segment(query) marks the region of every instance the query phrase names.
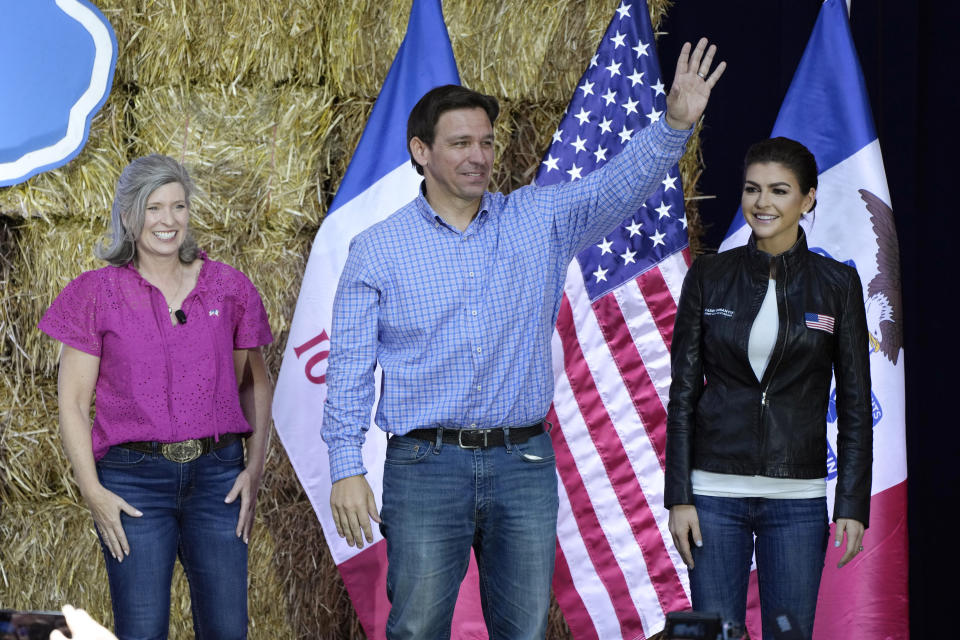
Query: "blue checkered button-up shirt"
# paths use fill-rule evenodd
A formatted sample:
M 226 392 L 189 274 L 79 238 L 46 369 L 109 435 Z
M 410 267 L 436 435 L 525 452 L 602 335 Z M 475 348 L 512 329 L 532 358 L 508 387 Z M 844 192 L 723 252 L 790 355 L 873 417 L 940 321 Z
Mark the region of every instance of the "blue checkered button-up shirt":
M 417 428 L 484 428 L 527 425 L 543 420 L 552 399 L 551 335 L 559 310 L 567 267 L 578 252 L 599 240 L 640 207 L 682 153 L 691 131 L 674 131 L 662 119 L 642 130 L 623 150 L 602 168 L 579 180 L 545 187 L 525 186 L 508 195 L 485 192 L 477 215 L 464 232 L 449 225 L 431 209 L 423 194 L 378 224 L 355 236 L 335 296 L 322 435 L 328 446 L 332 481 L 364 473 L 361 451 L 375 394 L 374 373 L 377 362 L 382 366 L 382 392 L 374 420 L 382 430 L 400 435 Z

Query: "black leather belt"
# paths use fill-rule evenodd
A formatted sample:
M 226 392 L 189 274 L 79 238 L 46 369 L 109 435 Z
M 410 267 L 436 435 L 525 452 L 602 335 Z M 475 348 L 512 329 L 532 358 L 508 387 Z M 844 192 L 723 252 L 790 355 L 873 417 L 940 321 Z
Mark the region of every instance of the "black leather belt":
M 162 456 L 174 462 L 183 463 L 190 462 L 212 451 L 218 450 L 230 445 L 243 437 L 241 434 L 231 433 L 221 434 L 218 442 L 212 436 L 196 439 L 191 439 L 179 442 L 167 443 L 152 441 L 139 441 L 123 443 L 118 445 L 123 448 L 145 453 L 159 452 Z
M 454 444 L 464 449 L 483 448 L 494 446 L 503 446 L 505 442 L 504 428 L 480 429 L 466 429 L 442 428 L 441 441 L 446 444 Z M 531 438 L 544 432 L 544 426 L 541 422 L 529 426 L 509 428 L 509 439 L 512 444 L 519 444 L 525 442 Z M 430 442 L 436 442 L 438 429 L 423 428 L 413 430 L 403 435 Z

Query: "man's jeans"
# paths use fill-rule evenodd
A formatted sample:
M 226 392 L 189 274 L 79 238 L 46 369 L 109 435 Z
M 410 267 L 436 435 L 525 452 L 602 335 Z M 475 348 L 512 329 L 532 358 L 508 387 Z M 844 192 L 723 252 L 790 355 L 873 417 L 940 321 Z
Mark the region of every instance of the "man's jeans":
M 693 608 L 698 611 L 719 613 L 724 619 L 744 624 L 749 576 L 756 534 L 756 556 L 761 607 L 763 638 L 774 638 L 775 615 L 790 612 L 806 639 L 812 636 L 814 617 L 829 531 L 825 498 L 800 499 L 729 498 L 694 495 L 704 547 L 692 546 L 694 569 L 689 572 Z
M 168 633 L 171 583 L 175 560 L 179 556 L 189 582 L 195 635 L 197 639 L 245 639 L 247 624 L 247 545 L 235 535 L 241 500 L 226 505 L 223 501 L 243 467 L 243 445 L 238 441 L 186 464 L 175 463 L 159 455 L 112 447 L 97 464 L 98 475 L 104 487 L 120 496 L 144 515 L 138 518 L 121 514 L 121 519 L 130 548 L 130 555 L 119 562 L 103 547 L 111 594 L 116 634 L 121 640 L 166 638 Z
M 483 612 L 490 640 L 544 638 L 555 557 L 558 502 L 555 460 L 550 436 L 544 432 L 519 445 L 510 443 L 483 449 L 463 449 L 455 445 L 425 441 L 396 435 L 388 443 L 384 474 L 381 530 L 387 542 L 388 562 L 387 589 L 391 607 L 386 630 L 388 638 L 428 640 L 450 637 L 454 607 L 473 547 L 477 556 Z

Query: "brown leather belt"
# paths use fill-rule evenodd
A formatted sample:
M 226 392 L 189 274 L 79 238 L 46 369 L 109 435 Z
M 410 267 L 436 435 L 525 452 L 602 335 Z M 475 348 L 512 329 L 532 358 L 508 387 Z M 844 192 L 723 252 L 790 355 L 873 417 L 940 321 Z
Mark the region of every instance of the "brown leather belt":
M 157 452 L 170 461 L 181 463 L 190 462 L 210 452 L 224 448 L 242 438 L 242 434 L 229 433 L 220 435 L 218 442 L 213 436 L 170 443 L 165 443 L 154 441 L 140 441 L 121 443 L 116 446 L 144 453 L 152 453 Z
M 412 430 L 404 435 L 429 442 L 436 442 L 439 429 L 441 433 L 441 441 L 446 444 L 454 444 L 464 449 L 483 448 L 497 446 L 503 446 L 505 442 L 504 428 L 481 429 L 458 429 L 441 427 L 437 429 L 425 428 Z M 519 444 L 525 442 L 531 438 L 544 432 L 544 426 L 541 422 L 529 426 L 509 428 L 509 439 L 512 444 Z

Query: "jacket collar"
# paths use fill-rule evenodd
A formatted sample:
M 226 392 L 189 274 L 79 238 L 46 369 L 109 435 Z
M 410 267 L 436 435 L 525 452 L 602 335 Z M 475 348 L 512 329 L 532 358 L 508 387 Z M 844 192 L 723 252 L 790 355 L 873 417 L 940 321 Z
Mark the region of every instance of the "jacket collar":
M 755 236 L 751 233 L 747 246 L 748 259 L 751 269 L 766 275 L 770 270 L 771 261 L 776 261 L 776 269 L 778 270 L 785 266 L 792 271 L 800 266 L 807 256 L 808 250 L 805 233 L 802 227 L 798 227 L 798 239 L 790 249 L 777 256 L 773 256 L 757 248 Z

